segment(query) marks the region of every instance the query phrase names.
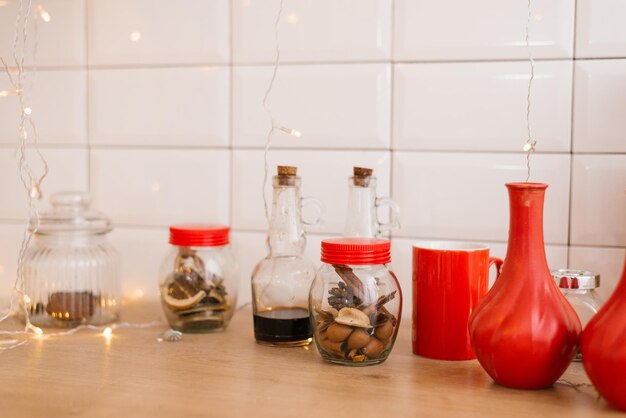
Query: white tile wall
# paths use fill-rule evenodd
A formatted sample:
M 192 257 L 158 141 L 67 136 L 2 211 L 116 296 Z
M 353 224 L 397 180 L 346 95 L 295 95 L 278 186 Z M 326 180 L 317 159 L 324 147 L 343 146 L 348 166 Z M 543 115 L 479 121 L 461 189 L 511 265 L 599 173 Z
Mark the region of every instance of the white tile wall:
M 90 72 L 89 82 L 90 98 L 90 140 L 93 145 L 142 146 L 148 145 L 161 146 L 228 146 L 230 105 L 229 100 L 229 70 L 224 67 L 164 68 L 96 70 Z
M 394 47 L 394 56 L 396 60 L 407 61 L 427 61 L 511 59 L 523 59 L 527 57 L 525 38 L 525 27 L 527 19 L 527 3 L 490 0 L 459 1 L 455 0 L 397 0 L 395 8 Z M 572 57 L 574 22 L 574 0 L 534 0 L 533 5 L 529 38 L 534 54 L 537 58 L 561 58 Z
M 37 73 L 29 101 L 40 130 L 42 151 L 50 163 L 50 175 L 42 185 L 46 197 L 60 189 L 90 189 L 96 206 L 118 224 L 110 239 L 123 255 L 123 288 L 127 298 L 155 298 L 159 262 L 167 246 L 167 224 L 184 221 L 216 221 L 233 225 L 233 246 L 242 266 L 240 304 L 250 300 L 249 276 L 255 263 L 264 256 L 264 217 L 261 199 L 262 151 L 270 121 L 261 104 L 272 71 L 274 23 L 280 0 L 190 0 L 183 2 L 156 0 L 40 0 L 51 17 L 50 22 L 37 21 L 40 36 Z M 525 102 L 529 68 L 524 42 L 527 2 L 426 0 L 286 0 L 279 26 L 283 63 L 268 101 L 277 123 L 302 131 L 301 139 L 277 133 L 270 162 L 299 165 L 303 179 L 303 194 L 321 197 L 327 208 L 324 222 L 309 236 L 308 255 L 318 260 L 320 239 L 342 231 L 346 205 L 344 191 L 352 165 L 375 167 L 381 195 L 391 194 L 401 204 L 402 229 L 393 233 L 393 261 L 404 289 L 406 313 L 410 311 L 411 243 L 420 238 L 485 241 L 497 256 L 505 255 L 508 212 L 505 182 L 525 180 Z M 603 277 L 602 294 L 609 295 L 620 273 L 626 242 L 626 127 L 622 111 L 626 106 L 626 43 L 621 0 L 534 0 L 530 28 L 531 50 L 537 59 L 531 116 L 538 153 L 532 157 L 533 180 L 549 182 L 545 210 L 545 235 L 550 266 L 597 269 Z M 25 216 L 26 198 L 18 180 L 14 150 L 18 104 L 12 96 L 0 99 L 0 302 L 4 301 L 14 279 L 15 259 Z M 9 58 L 17 0 L 0 1 L 0 56 Z M 9 87 L 5 77 L 0 77 L 0 90 Z
M 391 68 L 389 64 L 352 64 L 348 65 L 309 65 L 287 66 L 280 68 L 274 90 L 268 101 L 276 122 L 288 127 L 297 128 L 302 134 L 301 140 L 282 134 L 277 134 L 275 147 L 342 148 L 388 148 L 390 143 L 390 126 Z M 263 146 L 268 129 L 269 117 L 262 105 L 262 99 L 272 74 L 272 66 L 235 67 L 233 74 L 233 146 L 256 147 Z
M 623 19 L 626 14 L 626 3 L 621 0 L 577 0 L 578 8 L 576 34 L 576 56 L 582 58 L 617 57 L 626 57 L 626 26 Z
M 578 61 L 576 65 L 574 109 L 573 142 L 574 150 L 578 152 L 609 152 L 626 153 L 626 119 L 623 112 L 626 107 L 626 59 L 618 60 L 592 60 Z
M 394 81 L 394 147 L 401 149 L 428 150 L 519 151 L 526 133 L 526 93 L 530 76 L 528 62 L 501 62 L 479 63 L 461 63 L 398 64 L 395 68 Z M 543 61 L 537 63 L 532 95 L 534 106 L 531 110 L 533 132 L 537 138 L 541 138 L 540 151 L 569 152 L 570 144 L 572 73 L 572 61 Z
M 29 104 L 39 132 L 39 143 L 44 144 L 67 145 L 87 145 L 87 79 L 85 70 L 65 70 L 59 71 L 53 70 L 27 74 L 28 81 L 36 92 Z M 0 144 L 13 145 L 18 137 L 18 127 L 20 112 L 17 96 L 9 96 L 0 101 Z

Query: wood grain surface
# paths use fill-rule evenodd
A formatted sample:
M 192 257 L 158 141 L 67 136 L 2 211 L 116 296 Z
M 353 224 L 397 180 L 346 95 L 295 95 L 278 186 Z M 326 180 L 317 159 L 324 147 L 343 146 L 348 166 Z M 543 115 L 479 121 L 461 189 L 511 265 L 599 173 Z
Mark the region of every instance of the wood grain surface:
M 413 355 L 411 351 L 410 318 L 404 319 L 395 348 L 387 362 L 380 365 L 361 368 L 345 367 L 324 363 L 314 346 L 306 348 L 273 348 L 254 343 L 250 309 L 237 312 L 228 330 L 221 333 L 185 336 L 178 343 L 158 342 L 156 337 L 166 328 L 165 324 L 146 329 L 116 329 L 109 342 L 99 333 L 86 330 L 71 336 L 31 341 L 28 345 L 0 354 L 0 417 L 299 417 L 490 417 L 567 417 L 626 416 L 608 407 L 592 388 L 580 364 L 573 364 L 562 378 L 567 382 L 557 383 L 553 388 L 539 391 L 512 390 L 494 384 L 476 361 L 452 362 L 431 360 Z M 158 304 L 135 304 L 125 307 L 123 320 L 141 322 L 162 318 Z

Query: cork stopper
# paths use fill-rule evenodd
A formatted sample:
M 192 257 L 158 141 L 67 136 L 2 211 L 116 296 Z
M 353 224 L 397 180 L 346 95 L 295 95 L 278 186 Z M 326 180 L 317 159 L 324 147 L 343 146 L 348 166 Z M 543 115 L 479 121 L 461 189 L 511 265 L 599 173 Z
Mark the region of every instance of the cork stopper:
M 289 166 L 277 166 L 277 172 L 279 176 L 296 176 L 297 174 L 297 167 Z
M 369 168 L 359 167 L 354 166 L 353 169 L 353 176 L 352 178 L 355 186 L 365 187 L 369 186 L 370 179 L 373 173 L 373 169 Z
M 277 168 L 277 175 L 276 177 L 278 181 L 278 185 L 287 186 L 291 186 L 295 185 L 297 177 L 297 167 L 289 166 L 282 166 L 278 165 Z

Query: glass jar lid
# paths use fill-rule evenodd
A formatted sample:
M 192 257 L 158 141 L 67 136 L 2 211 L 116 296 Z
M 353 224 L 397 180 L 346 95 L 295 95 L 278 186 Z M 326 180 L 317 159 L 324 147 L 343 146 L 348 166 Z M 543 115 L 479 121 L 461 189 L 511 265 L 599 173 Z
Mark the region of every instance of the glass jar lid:
M 340 238 L 336 239 L 327 239 L 322 241 L 321 248 L 321 261 L 328 264 L 368 265 L 371 264 L 386 264 L 391 261 L 390 250 L 390 241 L 384 239 L 362 238 Z
M 218 224 L 185 224 L 183 225 L 173 225 L 169 227 L 170 234 L 169 243 L 173 245 L 187 247 L 211 247 L 229 245 L 229 237 L 230 227 Z
M 560 269 L 556 270 L 552 270 L 551 272 L 558 287 L 562 289 L 571 289 L 588 290 L 598 288 L 600 285 L 600 275 L 590 271 L 570 269 Z
M 59 233 L 70 233 L 81 232 L 95 234 L 101 234 L 109 232 L 113 229 L 111 221 L 104 215 L 97 211 L 88 209 L 91 203 L 91 198 L 89 194 L 82 192 L 60 192 L 53 194 L 50 198 L 51 210 L 43 212 L 40 216 L 39 225 L 37 228 L 37 218 L 31 218 L 30 223 L 30 231 L 36 230 L 37 234 L 45 235 Z

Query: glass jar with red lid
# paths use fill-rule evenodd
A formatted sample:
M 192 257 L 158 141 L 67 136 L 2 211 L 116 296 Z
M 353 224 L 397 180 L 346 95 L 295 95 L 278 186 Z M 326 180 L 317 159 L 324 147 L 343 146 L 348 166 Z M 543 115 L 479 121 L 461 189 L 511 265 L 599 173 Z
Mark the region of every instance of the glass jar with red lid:
M 171 225 L 169 243 L 173 246 L 162 263 L 160 271 L 160 292 L 162 304 L 167 320 L 172 328 L 183 332 L 200 333 L 225 330 L 234 312 L 239 282 L 239 269 L 231 250 L 229 236 L 230 228 L 222 225 L 207 224 Z
M 399 282 L 390 268 L 390 240 L 366 238 L 341 238 L 323 240 L 321 246 L 321 265 L 312 284 L 309 297 L 309 311 L 317 347 L 324 360 L 343 365 L 360 366 L 379 364 L 385 361 L 393 348 L 400 322 L 402 307 L 402 296 Z

